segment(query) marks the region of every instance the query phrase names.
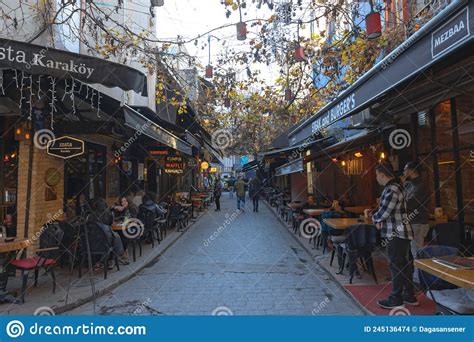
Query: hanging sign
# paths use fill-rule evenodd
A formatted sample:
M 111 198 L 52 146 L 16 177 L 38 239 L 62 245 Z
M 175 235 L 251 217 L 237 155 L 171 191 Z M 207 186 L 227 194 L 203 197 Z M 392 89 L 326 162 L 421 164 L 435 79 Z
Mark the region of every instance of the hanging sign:
M 47 154 L 60 158 L 67 159 L 84 154 L 84 141 L 71 137 L 65 136 L 50 141 L 47 146 Z
M 183 157 L 181 156 L 167 156 L 165 160 L 165 167 L 164 172 L 168 174 L 183 174 L 186 167 L 186 163 L 183 161 Z

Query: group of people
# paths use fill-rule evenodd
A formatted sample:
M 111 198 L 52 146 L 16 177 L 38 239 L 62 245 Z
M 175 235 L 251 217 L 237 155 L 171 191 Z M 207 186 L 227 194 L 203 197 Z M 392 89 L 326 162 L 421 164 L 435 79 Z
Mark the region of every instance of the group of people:
M 405 304 L 415 306 L 419 305 L 415 295 L 413 259 L 416 257 L 418 249 L 423 247 L 423 243 L 429 229 L 429 209 L 430 195 L 426 185 L 421 176 L 421 165 L 417 162 L 408 162 L 404 169 L 404 182 L 396 176 L 394 169 L 390 163 L 381 163 L 376 168 L 376 175 L 377 181 L 383 188 L 378 208 L 373 211 L 372 219 L 377 228 L 381 231 L 381 235 L 387 242 L 387 254 L 391 274 L 392 290 L 390 296 L 386 299 L 378 301 L 379 306 L 386 309 L 392 309 Z
M 237 209 L 240 211 L 245 212 L 246 189 L 248 188 L 249 196 L 252 201 L 253 205 L 253 212 L 258 212 L 259 206 L 259 198 L 262 190 L 263 184 L 261 180 L 257 177 L 251 179 L 247 182 L 245 182 L 243 177 L 239 176 L 237 180 L 229 190 L 231 193 L 235 191 L 237 202 Z M 217 177 L 214 184 L 213 194 L 214 196 L 216 207 L 215 211 L 220 211 L 220 198 L 222 194 L 222 183 L 219 176 Z
M 103 197 L 92 201 L 89 205 L 89 213 L 86 221 L 98 224 L 107 238 L 109 243 L 113 247 L 113 251 L 119 258 L 119 262 L 123 264 L 128 264 L 128 240 L 122 231 L 113 231 L 111 226 L 115 222 L 120 221 L 124 222 L 131 218 L 137 218 L 143 221 L 147 211 L 152 212 L 157 219 L 165 217 L 167 210 L 156 202 L 156 195 L 152 193 L 143 193 L 140 197 L 141 204 L 137 207 L 134 202 L 135 198 L 125 196 L 121 196 L 118 201 L 113 206 L 109 206 Z M 109 260 L 108 268 L 113 268 L 113 261 Z M 96 265 L 98 269 L 105 265 Z

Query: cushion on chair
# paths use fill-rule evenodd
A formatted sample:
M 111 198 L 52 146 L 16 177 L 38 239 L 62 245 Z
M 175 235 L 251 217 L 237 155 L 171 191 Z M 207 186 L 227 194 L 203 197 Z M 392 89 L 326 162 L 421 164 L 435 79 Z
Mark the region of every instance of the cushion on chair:
M 427 296 L 431 299 L 445 307 L 460 314 L 465 315 L 470 315 L 474 314 L 474 291 L 470 291 L 462 288 L 458 288 L 456 289 L 450 289 L 435 291 L 437 290 L 432 291 L 434 299 L 432 297 L 430 292 L 428 290 Z
M 34 257 L 16 260 L 11 261 L 10 264 L 17 268 L 22 269 L 29 270 L 37 268 L 39 264 L 42 267 L 48 267 L 56 263 L 56 260 L 52 259 L 44 259 L 37 256 Z

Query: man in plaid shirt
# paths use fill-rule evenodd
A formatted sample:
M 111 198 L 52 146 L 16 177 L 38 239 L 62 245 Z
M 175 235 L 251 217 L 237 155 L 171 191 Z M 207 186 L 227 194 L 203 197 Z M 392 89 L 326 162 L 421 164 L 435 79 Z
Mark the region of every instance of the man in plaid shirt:
M 388 299 L 378 301 L 378 305 L 387 309 L 392 309 L 406 304 L 416 306 L 418 302 L 414 294 L 414 287 L 412 282 L 413 268 L 410 246 L 413 235 L 412 229 L 408 219 L 405 197 L 403 187 L 395 176 L 394 168 L 388 163 L 384 163 L 377 166 L 376 173 L 378 183 L 384 187 L 381 197 L 379 208 L 373 214 L 372 218 L 377 228 L 381 230 L 381 236 L 387 240 L 387 251 L 390 267 L 392 282 L 392 292 Z

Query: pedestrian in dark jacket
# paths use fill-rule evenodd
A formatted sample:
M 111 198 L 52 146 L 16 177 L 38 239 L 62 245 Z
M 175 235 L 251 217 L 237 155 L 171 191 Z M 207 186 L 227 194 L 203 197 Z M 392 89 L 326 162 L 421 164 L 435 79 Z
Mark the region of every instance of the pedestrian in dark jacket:
M 215 211 L 219 211 L 221 210 L 220 205 L 220 199 L 222 192 L 222 184 L 219 176 L 218 176 L 215 181 L 214 188 L 214 193 L 213 191 L 216 207 Z
M 395 176 L 394 168 L 388 163 L 384 163 L 376 166 L 376 175 L 378 183 L 384 187 L 381 197 L 379 208 L 373 214 L 372 219 L 377 228 L 381 230 L 381 236 L 387 240 L 387 251 L 392 282 L 392 291 L 388 299 L 378 301 L 378 305 L 386 309 L 392 309 L 406 304 L 417 306 L 418 302 L 414 294 L 414 287 L 412 282 L 413 272 L 413 268 L 410 247 L 411 240 L 413 239 L 413 234 L 411 226 L 408 220 L 405 195 L 403 187 Z
M 249 195 L 250 199 L 252 199 L 253 206 L 253 210 L 254 212 L 258 212 L 259 202 L 259 197 L 261 192 L 262 184 L 262 183 L 258 177 L 255 177 L 250 181 L 249 186 Z

